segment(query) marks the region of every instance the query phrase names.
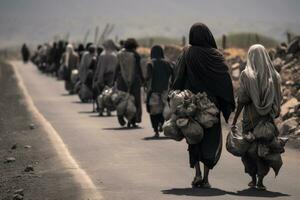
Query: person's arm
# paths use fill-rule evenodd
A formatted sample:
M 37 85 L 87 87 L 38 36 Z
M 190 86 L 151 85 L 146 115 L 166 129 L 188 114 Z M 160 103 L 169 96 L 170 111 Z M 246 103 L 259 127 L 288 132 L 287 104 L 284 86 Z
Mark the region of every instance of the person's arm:
M 149 62 L 147 65 L 147 71 L 145 79 L 147 81 L 151 80 L 152 76 L 152 64 Z
M 144 75 L 143 75 L 141 67 L 141 60 L 140 56 L 136 51 L 135 53 L 136 57 L 137 71 L 139 77 L 140 77 L 142 84 L 143 85 L 145 81 Z
M 186 79 L 186 66 L 184 56 L 184 51 L 180 56 L 176 64 L 174 71 L 174 81 L 170 89 L 173 90 L 183 90 L 184 88 L 185 83 Z
M 232 123 L 232 127 L 236 127 L 236 124 L 240 114 L 242 111 L 244 107 L 244 104 L 240 103 L 238 103 L 234 118 Z
M 121 68 L 120 65 L 119 60 L 117 65 L 116 68 L 114 75 L 114 84 L 116 82 L 118 77 L 120 73 Z

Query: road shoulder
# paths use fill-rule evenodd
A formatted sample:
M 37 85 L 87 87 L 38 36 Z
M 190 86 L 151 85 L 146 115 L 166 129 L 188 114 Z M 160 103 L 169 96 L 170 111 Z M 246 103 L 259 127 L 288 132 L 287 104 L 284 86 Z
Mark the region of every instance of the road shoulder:
M 17 73 L 15 73 L 12 66 L 0 60 L 0 89 L 1 93 L 0 98 L 0 160 L 0 199 L 12 199 L 15 193 L 19 193 L 24 194 L 24 199 L 100 199 L 101 198 L 96 189 L 90 180 L 73 159 L 60 139 L 58 135 L 55 135 L 53 127 L 41 116 L 26 93 L 26 89 Z

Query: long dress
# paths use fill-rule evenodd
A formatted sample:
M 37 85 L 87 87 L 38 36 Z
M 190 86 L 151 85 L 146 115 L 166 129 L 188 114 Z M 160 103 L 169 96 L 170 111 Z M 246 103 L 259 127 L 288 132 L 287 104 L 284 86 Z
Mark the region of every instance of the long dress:
M 238 103 L 241 104 L 245 105 L 243 113 L 243 117 L 242 126 L 243 133 L 253 132 L 254 127 L 262 120 L 264 120 L 269 117 L 267 116 L 260 116 L 251 100 L 251 99 L 244 88 L 240 87 L 237 95 Z M 255 154 L 246 153 L 241 159 L 244 165 L 245 172 L 249 174 L 251 176 L 255 176 L 257 175 L 262 176 L 266 176 L 269 171 L 269 167 L 263 163 L 265 162 Z M 257 148 L 258 148 L 257 144 L 252 146 L 252 148 L 256 148 L 250 152 L 257 152 Z
M 121 91 L 128 92 L 135 97 L 135 105 L 137 109 L 136 117 L 135 118 L 132 122 L 133 123 L 140 123 L 142 119 L 142 112 L 141 95 L 141 91 L 140 89 L 144 78 L 142 72 L 140 62 L 140 58 L 139 54 L 135 51 L 122 49 L 118 54 L 118 62 L 119 62 L 116 69 L 115 79 L 117 84 L 117 89 Z
M 281 81 L 280 76 L 276 71 L 268 54 L 264 47 L 261 45 L 254 45 L 249 48 L 246 68 L 242 72 L 240 76 L 240 86 L 237 97 L 238 103 L 244 106 L 242 125 L 243 133 L 245 134 L 252 133 L 255 127 L 262 121 L 267 121 L 274 124 L 275 130 L 275 136 L 277 137 L 279 133 L 274 123 L 274 119 L 278 117 L 280 113 L 280 104 L 282 99 L 281 88 Z M 270 168 L 262 158 L 258 156 L 258 146 L 264 141 L 256 140 L 251 145 L 250 149 L 242 158 L 246 173 L 253 177 L 257 175 L 263 177 L 268 173 Z
M 163 93 L 168 91 L 170 83 L 170 77 L 172 77 L 173 71 L 173 70 L 170 63 L 164 59 L 162 58 L 154 58 L 147 66 L 147 79 L 148 79 L 150 83 L 150 87 L 147 96 L 147 112 L 151 113 L 150 112 L 150 110 L 149 101 L 152 93 L 156 93 L 160 95 L 162 97 Z M 152 126 L 154 130 L 154 131 L 158 131 L 158 128 L 159 124 L 163 125 L 164 121 L 163 113 L 159 113 L 154 115 L 150 114 L 150 118 Z
M 65 79 L 65 89 L 71 92 L 73 89 L 74 85 L 72 85 L 71 80 L 71 78 L 72 70 L 77 69 L 79 62 L 79 57 L 77 53 L 75 52 L 71 52 L 67 57 L 67 53 L 66 52 L 63 56 L 63 59 L 66 60 L 67 73 Z
M 94 87 L 97 88 L 97 89 L 100 94 L 105 85 L 106 86 L 112 87 L 114 83 L 114 76 L 115 72 L 118 62 L 117 56 L 115 51 L 108 50 L 104 50 L 99 56 L 96 70 L 94 80 Z
M 226 121 L 228 120 L 230 113 L 234 110 L 235 106 L 231 79 L 228 70 L 227 66 L 221 53 L 216 48 L 204 48 L 196 46 L 190 46 L 185 48 L 178 61 L 176 68 L 175 80 L 171 89 L 175 90 L 177 89 L 182 90 L 187 89 L 194 93 L 202 92 L 206 92 L 211 101 L 221 110 Z M 222 149 L 222 132 L 220 115 L 218 116 L 219 122 L 212 127 L 204 130 L 204 136 L 201 142 L 197 144 L 188 145 L 189 156 L 190 160 L 190 167 L 193 168 L 197 162 L 202 161 L 208 168 L 212 169 L 217 163 L 220 157 Z

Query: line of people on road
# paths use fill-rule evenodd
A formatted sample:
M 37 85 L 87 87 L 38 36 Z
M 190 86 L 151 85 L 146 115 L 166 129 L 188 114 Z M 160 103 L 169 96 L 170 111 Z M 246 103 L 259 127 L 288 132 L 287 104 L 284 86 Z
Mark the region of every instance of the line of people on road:
M 103 115 L 102 101 L 98 101 L 99 96 L 106 102 L 104 92 L 111 91 L 109 101 L 114 101 L 118 97 L 113 95 L 119 91 L 130 95 L 126 96 L 127 102 L 132 96 L 134 108 L 130 110 L 134 115 L 127 122 L 127 127 L 135 127 L 142 121 L 142 106 L 141 87 L 145 87 L 147 92 L 146 103 L 156 138 L 162 130 L 166 118 L 170 118 L 170 114 L 166 114 L 164 108 L 168 103 L 168 91 L 173 90 L 188 90 L 195 94 L 205 92 L 212 103 L 219 109 L 218 120 L 212 127 L 204 129 L 204 136 L 200 143 L 188 144 L 190 167 L 195 169 L 195 177 L 192 183 L 192 187 L 210 188 L 209 171 L 213 169 L 221 156 L 222 146 L 222 135 L 221 112 L 227 124 L 231 113 L 235 111 L 235 101 L 231 77 L 224 57 L 218 49 L 214 38 L 208 27 L 201 23 L 196 23 L 191 27 L 189 35 L 189 46 L 184 48 L 175 66 L 165 58 L 163 49 L 159 44 L 152 47 L 149 61 L 147 63 L 145 76 L 141 64 L 141 56 L 137 52 L 138 44 L 136 40 L 132 38 L 127 39 L 121 46 L 117 46 L 112 40 L 106 40 L 100 48 L 89 42 L 85 47 L 81 43 L 75 48 L 66 41 L 60 41 L 52 45 L 46 44 L 38 46 L 37 50 L 31 59 L 41 71 L 54 75 L 59 79 L 65 80 L 65 88 L 71 94 L 77 93 L 82 102 L 91 101 L 96 104 L 95 110 L 99 111 L 100 116 Z M 276 71 L 265 48 L 261 44 L 249 48 L 247 66 L 241 75 L 241 89 L 238 95 L 238 109 L 232 124 L 232 131 L 236 131 L 236 124 L 240 113 L 244 107 L 243 124 L 243 134 L 252 134 L 256 126 L 262 119 L 267 120 L 274 124 L 274 119 L 279 116 L 281 99 L 280 76 Z M 255 147 L 256 156 L 245 154 L 242 158 L 245 170 L 251 177 L 250 187 L 256 187 L 262 190 L 266 189 L 263 183 L 263 179 L 267 174 L 270 167 L 264 164 L 265 161 L 263 157 L 258 156 L 259 147 Z M 124 118 L 118 108 L 106 109 L 109 116 L 112 110 L 117 109 L 118 121 L 122 126 L 126 125 Z M 200 162 L 204 164 L 204 174 L 201 173 Z M 127 104 L 121 108 L 127 109 Z

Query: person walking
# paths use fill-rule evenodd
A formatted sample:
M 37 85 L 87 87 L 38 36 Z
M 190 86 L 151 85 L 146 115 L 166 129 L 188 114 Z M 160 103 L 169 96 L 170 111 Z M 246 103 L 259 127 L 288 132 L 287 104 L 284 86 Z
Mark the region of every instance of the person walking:
M 142 73 L 140 61 L 140 55 L 136 51 L 138 44 L 136 40 L 132 38 L 130 38 L 125 41 L 123 49 L 117 54 L 118 60 L 118 65 L 116 69 L 115 80 L 117 85 L 117 89 L 121 91 L 128 92 L 134 97 L 135 105 L 137 111 L 135 116 L 132 120 L 127 123 L 127 127 L 137 127 L 136 123 L 140 123 L 142 120 L 142 115 L 141 92 L 141 88 L 143 81 L 144 83 L 144 78 Z M 126 122 L 124 120 L 121 116 L 118 116 L 119 123 L 124 126 Z
M 196 23 L 191 27 L 189 35 L 189 44 L 183 51 L 175 68 L 175 79 L 171 89 L 176 90 L 183 90 L 187 89 L 195 94 L 199 92 L 206 92 L 209 98 L 218 108 L 222 113 L 227 123 L 231 113 L 235 108 L 235 103 L 234 99 L 232 81 L 228 71 L 228 67 L 222 54 L 218 49 L 214 38 L 208 27 L 202 23 Z M 204 130 L 204 136 L 201 142 L 197 144 L 189 144 L 188 146 L 190 165 L 191 168 L 195 168 L 195 177 L 192 183 L 192 187 L 199 187 L 210 188 L 211 186 L 209 182 L 209 172 L 217 163 L 220 157 L 222 149 L 222 132 L 220 116 L 218 116 L 219 121 L 210 128 Z M 204 164 L 204 174 L 203 179 L 199 161 Z
M 244 108 L 242 124 L 243 134 L 253 133 L 254 129 L 260 122 L 265 121 L 272 123 L 278 137 L 278 131 L 274 123 L 274 119 L 278 117 L 280 113 L 280 107 L 282 99 L 281 86 L 281 79 L 279 74 L 274 67 L 266 49 L 260 44 L 252 45 L 248 52 L 247 65 L 240 75 L 240 87 L 238 93 L 238 104 L 236 113 L 232 125 L 232 131 L 235 131 L 238 118 Z M 246 173 L 250 175 L 252 180 L 248 185 L 251 187 L 256 187 L 261 190 L 265 190 L 266 188 L 263 183 L 263 180 L 269 171 L 270 167 L 266 163 L 263 158 L 259 157 L 257 147 L 253 155 L 248 151 L 242 158 Z M 257 140 L 259 146 L 262 141 Z
M 148 63 L 147 68 L 147 76 L 146 81 L 149 82 L 149 85 L 147 97 L 147 111 L 150 115 L 151 124 L 155 133 L 154 137 L 158 138 L 159 134 L 162 130 L 162 126 L 165 120 L 163 114 L 163 109 L 158 113 L 153 113 L 150 103 L 151 99 L 155 96 L 159 97 L 160 104 L 162 104 L 161 108 L 163 108 L 164 104 L 167 100 L 167 93 L 171 82 L 171 78 L 173 73 L 173 70 L 170 63 L 164 57 L 164 53 L 162 47 L 158 45 L 154 45 L 151 50 L 151 62 Z M 157 109 L 158 106 L 156 105 L 153 109 Z

